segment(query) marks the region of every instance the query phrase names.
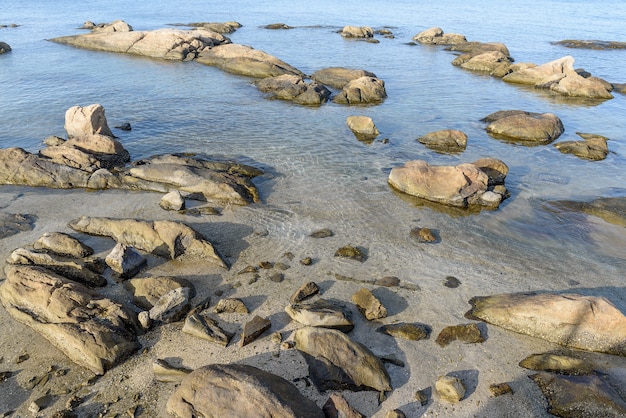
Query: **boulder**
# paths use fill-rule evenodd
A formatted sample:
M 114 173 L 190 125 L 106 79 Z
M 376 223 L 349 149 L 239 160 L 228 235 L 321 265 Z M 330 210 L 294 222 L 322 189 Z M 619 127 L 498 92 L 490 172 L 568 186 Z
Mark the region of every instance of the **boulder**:
M 39 156 L 50 159 L 54 163 L 74 168 L 91 173 L 92 173 L 104 167 L 101 161 L 92 154 L 70 145 L 64 145 L 57 146 L 49 146 L 39 151 Z
M 228 34 L 233 33 L 243 26 L 238 22 L 231 21 L 229 22 L 204 22 L 190 23 L 184 26 L 187 26 L 203 28 L 210 31 L 215 32 L 222 34 Z
M 465 316 L 482 320 L 509 330 L 529 335 L 572 348 L 626 356 L 626 316 L 605 298 L 572 294 L 536 293 L 515 293 L 472 298 L 469 302 L 473 307 Z
M 147 260 L 136 250 L 132 247 L 124 244 L 118 243 L 106 257 L 105 260 L 106 264 L 111 268 L 116 276 L 122 279 L 126 279 L 134 277 L 138 273 L 147 266 Z
M 172 290 L 161 297 L 148 312 L 150 320 L 159 323 L 168 323 L 175 322 L 181 319 L 189 310 L 190 289 L 187 287 L 179 287 Z
M 352 295 L 352 300 L 353 302 L 366 319 L 370 321 L 387 317 L 387 310 L 383 304 L 378 300 L 368 288 L 362 288 Z
M 158 205 L 165 210 L 170 210 L 177 211 L 185 209 L 185 201 L 179 190 L 174 190 L 170 192 L 165 194 L 161 199 Z
M 107 136 L 113 138 L 114 136 L 109 127 L 106 118 L 104 108 L 99 104 L 93 104 L 85 107 L 77 106 L 70 107 L 65 114 L 65 123 L 64 127 L 70 140 L 76 138 L 90 137 L 97 134 Z M 115 149 L 100 149 L 96 151 L 110 153 L 115 152 Z
M 581 141 L 564 141 L 554 144 L 557 149 L 563 153 L 573 154 L 581 158 L 593 161 L 599 161 L 605 159 L 609 152 L 607 142 L 607 138 L 600 136 L 587 138 Z
M 352 340 L 342 332 L 330 329 L 311 327 L 299 328 L 294 333 L 294 339 L 297 349 L 304 354 L 309 367 L 309 373 L 315 385 L 321 390 L 337 388 L 349 388 L 357 390 L 375 390 L 382 392 L 391 390 L 390 378 L 380 359 L 364 346 Z
M 295 103 L 303 105 L 320 105 L 326 102 L 332 93 L 324 86 L 316 82 L 306 83 L 301 75 L 285 74 L 279 76 L 264 78 L 254 83 L 259 90 L 268 94 L 267 98 L 292 101 Z
M 208 241 L 200 234 L 190 227 L 182 223 L 170 221 L 142 221 L 131 219 L 116 219 L 92 217 L 82 217 L 69 223 L 70 227 L 76 231 L 99 236 L 108 236 L 123 244 L 132 246 L 140 250 L 163 257 L 173 259 L 185 254 L 202 258 L 226 269 L 227 264 Z
M 489 123 L 485 129 L 489 134 L 497 138 L 514 141 L 526 144 L 547 144 L 557 139 L 564 131 L 563 124 L 559 117 L 551 113 L 544 113 L 542 114 L 517 110 L 511 111 L 501 111 L 493 113 L 481 120 Z
M 453 65 L 458 65 L 462 68 L 468 70 L 487 73 L 498 73 L 502 71 L 501 67 L 505 66 L 504 72 L 507 72 L 511 62 L 509 58 L 500 51 L 488 51 L 480 54 L 472 55 L 463 55 L 452 61 Z
M 203 51 L 218 45 L 230 43 L 229 39 L 218 33 L 203 29 L 190 30 L 160 29 L 152 31 L 95 31 L 90 33 L 53 38 L 49 41 L 91 50 L 124 53 L 168 60 L 187 60 L 195 58 Z
M 341 36 L 345 38 L 373 38 L 374 32 L 372 28 L 365 26 L 361 27 L 353 26 L 345 26 L 340 32 Z
M 387 96 L 384 81 L 375 77 L 364 76 L 350 81 L 343 87 L 342 91 L 333 98 L 333 102 L 341 104 L 347 104 L 351 105 L 358 104 L 377 104 L 382 102 Z
M 161 297 L 173 290 L 180 287 L 188 287 L 191 291 L 190 296 L 194 295 L 193 289 L 191 284 L 185 280 L 168 277 L 144 277 L 140 278 L 133 278 L 124 282 L 124 286 L 132 295 L 134 304 L 144 309 L 149 310 L 156 304 Z
M 450 33 L 452 34 L 445 34 L 441 28 L 437 27 L 433 27 L 425 30 L 419 33 L 413 37 L 413 40 L 423 44 L 448 45 L 463 44 L 467 42 L 465 36 L 458 34 Z
M 79 241 L 79 240 L 67 234 L 59 232 L 46 232 L 33 245 L 34 249 L 39 250 L 45 250 L 61 256 L 77 258 L 83 258 L 93 254 L 93 249 Z
M 305 76 L 302 72 L 277 58 L 269 54 L 245 45 L 237 44 L 223 44 L 204 51 L 198 56 L 197 61 L 203 64 L 217 67 L 227 72 L 231 73 L 260 78 L 271 77 L 286 74 L 290 74 L 300 76 Z
M 418 138 L 418 141 L 430 148 L 441 151 L 455 151 L 457 152 L 465 150 L 467 143 L 467 136 L 463 131 L 447 129 L 449 130 L 442 130 L 428 133 Z
M 344 332 L 348 332 L 352 330 L 354 326 L 351 316 L 351 312 L 342 304 L 331 300 L 319 299 L 309 302 L 293 303 L 284 309 L 293 320 L 301 324 L 309 326 L 337 329 Z
M 343 87 L 351 81 L 363 77 L 376 77 L 375 74 L 365 70 L 359 69 L 353 69 L 341 67 L 330 67 L 314 72 L 311 76 L 312 79 L 330 87 L 337 89 L 343 89 Z
M 10 46 L 7 43 L 3 42 L 0 41 L 0 55 L 6 53 L 10 52 L 12 50 Z
M 373 121 L 370 117 L 364 116 L 348 116 L 346 119 L 346 123 L 349 128 L 357 138 L 357 139 L 366 141 L 375 139 L 379 134 L 379 132 Z
M 184 378 L 180 385 L 169 398 L 166 405 L 167 413 L 178 418 L 191 418 L 196 416 L 246 418 L 251 417 L 324 418 L 324 413 L 314 402 L 304 397 L 295 386 L 283 378 L 252 366 L 239 364 L 213 364 L 197 369 Z
M 9 265 L 5 269 L 7 279 L 0 287 L 0 299 L 8 313 L 20 322 L 32 328 L 43 336 L 76 363 L 100 375 L 127 357 L 139 347 L 135 334 L 136 326 L 136 319 L 120 305 L 108 299 L 97 296 L 85 287 L 40 267 Z

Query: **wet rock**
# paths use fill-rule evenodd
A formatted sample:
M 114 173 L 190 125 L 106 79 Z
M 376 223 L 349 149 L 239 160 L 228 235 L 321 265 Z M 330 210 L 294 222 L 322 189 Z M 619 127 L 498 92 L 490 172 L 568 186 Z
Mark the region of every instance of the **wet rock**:
M 516 332 L 529 335 L 569 347 L 618 355 L 626 356 L 626 317 L 605 298 L 572 294 L 536 293 L 514 293 L 472 298 L 469 302 L 472 308 L 466 315 Z
M 124 282 L 124 286 L 133 296 L 133 303 L 138 306 L 144 309 L 149 310 L 156 304 L 161 297 L 173 290 L 180 287 L 186 287 L 190 288 L 190 297 L 195 294 L 192 284 L 185 280 L 168 277 L 145 277 L 141 278 L 134 278 Z
M 90 287 L 99 287 L 107 285 L 106 279 L 98 273 L 94 272 L 90 263 L 81 260 L 65 258 L 51 254 L 34 251 L 22 248 L 18 248 L 12 252 L 7 261 L 8 264 L 38 266 L 60 275 L 68 279 L 81 283 Z
M 494 158 L 486 157 L 488 158 L 482 158 L 472 163 L 472 164 L 485 173 L 488 177 L 488 186 L 504 185 L 506 177 L 509 172 L 509 167 L 502 161 L 498 159 Z
M 175 322 L 181 319 L 188 311 L 190 307 L 189 302 L 190 289 L 186 287 L 178 287 L 163 295 L 149 311 L 149 316 L 152 321 L 163 323 Z
M 272 30 L 285 29 L 293 29 L 293 27 L 283 23 L 274 23 L 272 24 L 268 24 L 263 26 L 263 28 Z
M 359 140 L 363 140 L 367 141 L 375 139 L 379 134 L 379 132 L 371 118 L 366 116 L 350 116 L 346 118 L 346 122 L 349 128 Z
M 397 323 L 393 324 L 384 325 L 376 329 L 376 331 L 392 336 L 396 338 L 401 338 L 413 341 L 417 341 L 430 338 L 431 328 L 425 324 L 417 323 Z
M 449 130 L 442 130 L 428 133 L 416 139 L 421 143 L 432 149 L 440 151 L 460 152 L 466 149 L 467 141 L 467 136 L 463 131 L 447 129 Z
M 197 369 L 186 377 L 167 402 L 166 408 L 168 413 L 179 418 L 188 418 L 194 416 L 214 416 L 245 417 L 257 416 L 270 417 L 323 418 L 325 414 L 314 402 L 306 398 L 290 383 L 285 379 L 252 366 L 237 364 L 222 365 L 214 364 Z
M 74 230 L 92 235 L 107 236 L 111 237 L 118 242 L 159 256 L 173 259 L 184 254 L 205 259 L 223 268 L 227 268 L 227 265 L 211 244 L 200 234 L 190 227 L 182 223 L 170 221 L 142 221 L 131 219 L 118 219 L 91 217 L 82 217 L 72 221 L 68 225 Z
M 481 120 L 489 123 L 486 130 L 489 134 L 497 138 L 528 144 L 547 144 L 555 140 L 565 131 L 561 120 L 556 115 L 549 113 L 542 114 L 517 110 L 511 111 L 501 111 L 490 114 Z
M 444 286 L 450 288 L 456 288 L 460 286 L 461 284 L 460 280 L 452 276 L 447 276 L 445 279 Z
M 268 93 L 267 98 L 292 101 L 297 104 L 312 106 L 318 106 L 328 101 L 330 97 L 331 93 L 325 86 L 316 82 L 306 82 L 302 76 L 291 74 L 285 74 L 273 77 L 266 77 L 254 83 L 261 92 Z
M 36 217 L 26 214 L 0 214 L 0 239 L 2 239 L 20 232 L 32 230 L 34 226 Z
M 364 76 L 350 81 L 343 87 L 341 92 L 334 96 L 333 101 L 335 103 L 352 105 L 357 104 L 377 104 L 383 102 L 387 95 L 384 81 L 375 77 Z
M 248 314 L 249 310 L 248 309 L 242 300 L 235 298 L 227 298 L 219 300 L 213 311 L 216 313 L 237 313 Z
M 0 55 L 3 54 L 10 52 L 12 50 L 8 43 L 2 42 L 0 42 Z
M 309 281 L 301 286 L 301 287 L 294 292 L 290 298 L 290 303 L 293 304 L 298 303 L 315 295 L 321 291 L 318 286 L 314 281 Z
M 177 211 L 185 209 L 185 201 L 183 197 L 180 192 L 175 190 L 167 193 L 162 198 L 159 203 L 160 207 L 166 210 L 172 210 Z
M 240 345 L 242 347 L 257 339 L 258 337 L 271 327 L 271 321 L 265 318 L 256 315 L 253 319 L 249 321 L 244 324 L 243 329 L 241 336 Z
M 335 253 L 335 257 L 347 258 L 363 262 L 367 259 L 367 255 L 365 251 L 357 247 L 349 246 L 345 246 L 338 249 Z
M 387 310 L 383 304 L 375 297 L 369 289 L 365 288 L 361 288 L 352 296 L 352 300 L 367 320 L 372 320 L 384 318 L 387 316 Z
M 192 370 L 182 367 L 176 367 L 170 364 L 166 361 L 162 359 L 156 359 L 153 363 L 153 373 L 156 381 L 163 382 L 181 382 L 186 376 L 192 372 Z
M 93 249 L 90 247 L 82 243 L 77 239 L 67 234 L 59 232 L 46 232 L 33 244 L 33 248 L 37 250 L 45 250 L 61 256 L 77 258 L 84 258 L 93 254 Z
M 232 334 L 225 331 L 220 327 L 217 321 L 207 316 L 202 315 L 198 313 L 192 313 L 186 317 L 182 331 L 193 336 L 213 342 L 226 347 L 233 336 Z
M 374 32 L 372 28 L 365 26 L 361 27 L 351 26 L 346 26 L 341 30 L 340 35 L 345 38 L 373 38 Z
M 340 67 L 330 67 L 314 72 L 311 76 L 312 79 L 336 89 L 342 89 L 351 81 L 363 77 L 376 77 L 375 74 L 365 70 Z
M 548 401 L 548 412 L 559 417 L 622 417 L 626 415 L 626 403 L 613 386 L 599 375 L 575 376 L 556 375 L 544 372 L 529 376 L 538 386 Z
M 323 238 L 332 237 L 334 234 L 332 230 L 324 228 L 313 232 L 308 236 L 315 238 Z
M 123 360 L 139 347 L 135 334 L 135 318 L 121 306 L 111 300 L 97 296 L 85 287 L 39 267 L 9 265 L 5 269 L 7 279 L 0 287 L 0 298 L 7 312 L 17 320 L 38 332 L 76 363 L 99 375 Z
M 410 237 L 418 242 L 423 243 L 430 243 L 438 241 L 436 237 L 430 228 L 422 227 L 416 227 L 411 230 L 409 234 Z
M 451 403 L 458 403 L 463 399 L 465 395 L 466 389 L 463 383 L 459 378 L 452 376 L 439 376 L 435 384 L 435 389 L 440 399 L 446 402 Z
M 349 405 L 347 401 L 343 396 L 339 394 L 333 393 L 329 397 L 322 409 L 326 418 L 365 418 L 365 416 L 360 413 Z
M 497 397 L 507 394 L 513 394 L 513 390 L 509 384 L 505 382 L 506 383 L 491 384 L 489 387 L 492 396 Z
M 581 158 L 596 161 L 605 159 L 609 151 L 607 143 L 608 138 L 598 135 L 576 133 L 583 138 L 583 141 L 564 141 L 554 144 L 557 149 L 563 153 L 568 153 L 573 154 Z
M 555 203 L 557 206 L 566 208 L 570 210 L 580 211 L 591 215 L 599 217 L 605 221 L 613 224 L 626 227 L 626 197 L 611 197 L 609 198 L 602 198 L 596 199 L 590 202 L 564 201 L 560 201 Z
M 105 260 L 107 264 L 120 279 L 125 279 L 132 278 L 147 266 L 147 260 L 136 250 L 132 247 L 127 245 L 118 243 L 106 257 Z
M 196 27 L 205 29 L 209 31 L 216 32 L 222 34 L 227 34 L 234 33 L 238 29 L 242 27 L 240 23 L 232 21 L 230 22 L 200 22 L 190 23 L 184 26 Z
M 283 61 L 269 54 L 245 45 L 235 44 L 223 44 L 209 49 L 205 49 L 197 58 L 198 62 L 206 65 L 215 66 L 227 72 L 247 76 L 261 78 L 272 77 L 286 74 L 290 74 L 300 76 L 305 76 L 302 72 Z
M 563 355 L 548 353 L 532 355 L 526 358 L 519 363 L 520 367 L 537 371 L 544 371 L 561 374 L 576 375 L 590 375 L 593 371 L 593 364 L 583 359 L 572 357 L 567 355 Z
M 438 336 L 435 342 L 442 347 L 449 345 L 453 341 L 458 340 L 467 343 L 481 343 L 486 340 L 477 324 L 473 323 L 471 324 L 465 324 L 445 327 Z
M 287 306 L 285 310 L 293 320 L 307 326 L 320 327 L 336 329 L 344 332 L 348 332 L 352 330 L 354 326 L 351 318 L 351 314 L 344 304 L 321 298 L 311 302 L 295 303 Z
M 309 365 L 309 372 L 312 380 L 319 390 L 339 389 L 368 390 L 372 389 L 382 392 L 391 390 L 391 386 L 389 376 L 380 359 L 364 346 L 351 340 L 348 336 L 339 331 L 330 329 L 311 327 L 299 328 L 294 333 L 294 339 L 297 349 L 305 354 L 305 359 Z
M 424 44 L 445 45 L 463 44 L 467 42 L 465 36 L 458 34 L 451 33 L 446 35 L 441 28 L 437 27 L 433 27 L 425 30 L 419 33 L 413 37 L 414 41 Z
M 570 48 L 601 50 L 626 49 L 626 42 L 611 41 L 595 40 L 577 40 L 567 39 L 559 41 L 552 42 L 552 44 L 559 45 Z

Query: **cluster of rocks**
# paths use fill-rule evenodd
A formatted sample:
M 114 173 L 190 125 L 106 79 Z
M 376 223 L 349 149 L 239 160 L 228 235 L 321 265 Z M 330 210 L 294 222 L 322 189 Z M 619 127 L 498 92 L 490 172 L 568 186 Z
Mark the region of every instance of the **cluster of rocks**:
M 468 42 L 465 36 L 458 34 L 448 34 L 438 27 L 434 27 L 421 32 L 414 36 L 413 40 L 422 44 L 445 45 L 449 50 L 461 53 L 453 60 L 452 64 L 468 70 L 486 73 L 510 83 L 532 85 L 538 88 L 551 91 L 559 95 L 578 98 L 584 98 L 598 100 L 604 100 L 613 98 L 611 92 L 613 88 L 612 84 L 602 79 L 593 76 L 585 70 L 573 68 L 574 57 L 568 56 L 540 65 L 532 63 L 515 63 L 509 52 L 508 48 L 501 43 Z
M 268 98 L 287 100 L 301 105 L 318 106 L 331 99 L 332 93 L 320 80 L 326 74 L 314 74 L 309 77 L 299 70 L 274 56 L 246 45 L 234 44 L 222 33 L 230 33 L 242 26 L 236 22 L 216 23 L 191 23 L 186 26 L 195 26 L 194 30 L 163 29 L 152 31 L 134 31 L 131 26 L 121 20 L 104 25 L 86 24 L 85 28 L 93 28 L 90 33 L 50 39 L 51 41 L 87 49 L 131 54 L 163 59 L 180 60 L 194 60 L 203 64 L 217 67 L 227 72 L 262 79 L 254 83 L 261 92 L 267 93 Z M 386 97 L 384 82 L 373 74 L 361 75 L 348 69 L 339 69 L 343 82 L 327 84 L 332 88 L 341 90 L 332 99 L 335 103 L 348 104 L 376 104 L 382 102 Z M 325 71 L 333 73 L 334 68 Z
M 157 156 L 127 164 L 130 160 L 130 154 L 114 136 L 107 124 L 104 109 L 101 105 L 96 104 L 85 107 L 74 106 L 65 113 L 65 127 L 68 136 L 67 140 L 55 136 L 45 139 L 46 146 L 35 155 L 20 148 L 0 149 L 0 184 L 5 184 L 67 188 L 147 190 L 164 193 L 178 191 L 190 199 L 203 200 L 212 200 L 243 205 L 259 200 L 258 191 L 250 179 L 261 174 L 261 170 L 238 163 L 225 161 L 211 161 L 204 158 L 172 154 Z

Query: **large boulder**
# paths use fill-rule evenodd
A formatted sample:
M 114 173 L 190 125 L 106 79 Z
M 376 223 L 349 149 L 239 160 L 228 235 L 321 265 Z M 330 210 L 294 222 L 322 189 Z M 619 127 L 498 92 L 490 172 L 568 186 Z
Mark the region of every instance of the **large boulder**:
M 451 33 L 446 35 L 441 28 L 437 27 L 432 27 L 421 32 L 417 34 L 413 37 L 413 40 L 423 44 L 446 45 L 450 45 L 463 44 L 467 42 L 467 40 L 464 35 Z
M 353 69 L 341 67 L 330 67 L 314 72 L 311 76 L 312 79 L 336 89 L 341 89 L 351 81 L 363 77 L 376 77 L 375 74 L 365 70 L 359 69 Z
M 407 161 L 404 166 L 393 168 L 390 173 L 388 181 L 391 186 L 404 193 L 438 203 L 460 207 L 465 207 L 476 205 L 497 208 L 500 202 L 507 196 L 489 189 L 490 178 L 488 174 L 472 163 L 466 163 L 455 166 L 432 166 L 422 160 Z
M 238 44 L 224 44 L 204 51 L 198 56 L 197 61 L 200 63 L 217 67 L 227 72 L 253 77 L 261 78 L 277 76 L 285 74 L 304 76 L 302 72 L 277 58 L 265 52 L 253 48 L 249 46 Z
M 81 285 L 40 267 L 11 265 L 5 268 L 6 280 L 0 287 L 0 299 L 8 313 L 18 321 L 32 328 L 43 336 L 73 361 L 97 374 L 101 374 L 127 357 L 140 346 L 135 336 L 136 319 L 120 305 L 108 299 L 100 297 Z
M 285 74 L 278 76 L 264 78 L 254 83 L 261 92 L 268 93 L 268 98 L 292 101 L 298 104 L 307 105 L 320 105 L 326 102 L 332 93 L 324 86 L 316 82 L 306 83 L 302 76 L 290 74 Z
M 476 318 L 512 331 L 529 335 L 572 348 L 626 356 L 626 316 L 605 298 L 575 294 L 533 293 L 514 293 L 472 298 L 469 302 L 473 307 L 466 315 L 471 318 Z
M 526 144 L 547 144 L 557 139 L 564 131 L 564 127 L 562 122 L 559 117 L 551 113 L 543 113 L 543 114 L 518 110 L 513 110 L 509 111 L 500 111 L 490 114 L 481 120 L 488 123 L 486 130 L 488 133 L 497 138 L 514 141 Z
M 343 87 L 342 91 L 333 98 L 333 102 L 341 104 L 348 104 L 352 105 L 357 104 L 377 104 L 382 102 L 387 96 L 384 81 L 375 77 L 365 76 L 350 81 Z
M 224 365 L 214 364 L 199 368 L 186 376 L 167 402 L 166 408 L 168 413 L 178 418 L 207 417 L 222 417 L 245 418 L 251 417 L 310 418 L 324 418 L 324 413 L 314 402 L 304 397 L 293 384 L 278 376 L 249 365 L 235 364 Z
M 190 227 L 180 222 L 168 221 L 142 221 L 131 219 L 116 219 L 92 217 L 82 217 L 70 222 L 69 226 L 76 231 L 99 236 L 108 236 L 114 239 L 119 243 L 132 246 L 140 250 L 171 259 L 176 258 L 184 254 L 203 258 L 223 268 L 227 268 L 227 264 L 208 241 L 200 234 Z

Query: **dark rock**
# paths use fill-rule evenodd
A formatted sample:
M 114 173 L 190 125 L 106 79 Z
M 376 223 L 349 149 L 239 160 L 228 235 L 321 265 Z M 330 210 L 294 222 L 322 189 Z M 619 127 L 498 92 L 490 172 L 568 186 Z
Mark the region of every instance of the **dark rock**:
M 315 295 L 319 293 L 320 289 L 315 282 L 309 281 L 301 286 L 301 287 L 294 292 L 290 298 L 290 303 L 293 304 L 298 303 Z
M 281 29 L 293 29 L 293 27 L 283 23 L 275 23 L 271 24 L 268 24 L 263 26 L 263 28 L 268 29 L 274 30 Z
M 456 278 L 452 276 L 447 276 L 445 279 L 444 286 L 450 288 L 456 288 L 460 286 L 461 285 L 461 281 Z
M 225 331 L 220 327 L 217 321 L 209 317 L 201 315 L 198 313 L 192 313 L 186 317 L 182 331 L 193 336 L 213 342 L 226 347 L 233 336 L 232 334 Z
M 458 340 L 467 343 L 481 343 L 486 340 L 477 324 L 473 323 L 471 324 L 466 324 L 453 326 L 449 326 L 443 329 L 438 336 L 435 342 L 442 347 L 445 347 L 453 341 Z
M 431 329 L 429 326 L 419 323 L 399 323 L 393 324 L 384 325 L 376 329 L 376 331 L 395 337 L 415 341 L 426 339 L 430 338 Z
M 425 406 L 428 402 L 429 398 L 428 391 L 429 393 L 430 388 L 426 389 L 423 389 L 415 392 L 415 399 L 419 402 L 421 406 Z
M 600 218 L 609 223 L 626 227 L 626 197 L 611 197 L 609 198 L 600 198 L 589 202 L 567 201 L 561 201 L 555 202 L 556 206 L 572 210 L 583 212 Z
M 626 42 L 611 41 L 593 40 L 577 40 L 567 39 L 551 43 L 569 48 L 601 50 L 626 49 Z
M 244 346 L 248 344 L 256 339 L 267 330 L 271 328 L 271 321 L 256 315 L 252 320 L 247 322 L 243 327 L 243 330 L 241 335 L 240 346 Z
M 119 129 L 125 131 L 131 131 L 132 129 L 131 124 L 127 122 L 122 124 L 123 125 L 115 126 L 116 129 Z
M 10 52 L 12 50 L 10 46 L 6 43 L 4 42 L 0 42 L 0 55 L 6 53 Z
M 506 383 L 491 384 L 489 387 L 490 393 L 491 391 L 492 396 L 496 397 L 501 396 L 507 394 L 513 394 L 513 391 L 509 384 L 505 382 Z

